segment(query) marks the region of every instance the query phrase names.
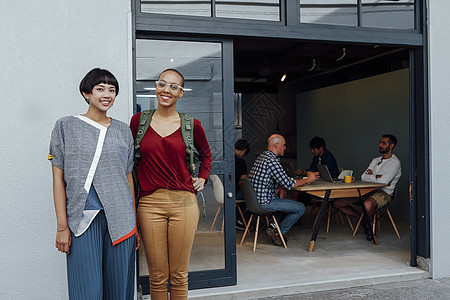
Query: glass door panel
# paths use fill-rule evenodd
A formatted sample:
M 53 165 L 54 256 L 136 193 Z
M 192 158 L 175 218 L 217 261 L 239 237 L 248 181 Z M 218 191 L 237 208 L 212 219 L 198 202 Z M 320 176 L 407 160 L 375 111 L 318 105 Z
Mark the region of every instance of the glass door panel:
M 213 163 L 210 177 L 203 192 L 205 205 L 201 196 L 197 196 L 200 210 L 200 217 L 192 251 L 189 269 L 189 278 L 190 288 L 215 286 L 211 281 L 223 282 L 236 280 L 235 269 L 231 268 L 235 263 L 235 233 L 224 221 L 228 220 L 234 224 L 234 211 L 231 207 L 230 201 L 234 201 L 234 196 L 227 194 L 233 190 L 231 175 L 233 170 L 232 166 L 233 148 L 226 147 L 224 141 L 228 134 L 224 125 L 224 120 L 232 117 L 233 108 L 232 85 L 226 84 L 227 80 L 232 80 L 231 74 L 224 80 L 223 59 L 224 43 L 220 42 L 164 40 L 162 39 L 136 39 L 136 103 L 137 111 L 157 108 L 157 102 L 155 94 L 155 83 L 161 71 L 170 68 L 178 69 L 185 78 L 185 95 L 177 102 L 177 111 L 186 113 L 201 121 L 209 143 L 213 157 Z M 144 293 L 148 292 L 148 270 L 144 251 L 142 247 L 139 253 L 139 281 L 143 288 Z M 231 100 L 227 102 L 229 107 L 225 109 L 225 94 L 231 95 Z M 230 66 L 226 72 L 232 74 Z M 233 48 L 228 45 L 229 54 Z

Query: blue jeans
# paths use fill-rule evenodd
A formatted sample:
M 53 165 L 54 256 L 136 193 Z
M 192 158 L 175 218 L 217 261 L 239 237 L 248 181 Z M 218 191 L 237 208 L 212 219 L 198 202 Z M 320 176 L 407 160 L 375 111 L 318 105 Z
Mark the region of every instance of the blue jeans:
M 282 234 L 285 235 L 290 229 L 300 218 L 304 214 L 305 210 L 305 206 L 303 203 L 291 200 L 276 197 L 270 203 L 262 205 L 263 208 L 267 210 L 278 211 L 275 215 Z M 287 215 L 279 222 L 281 213 L 286 213 Z

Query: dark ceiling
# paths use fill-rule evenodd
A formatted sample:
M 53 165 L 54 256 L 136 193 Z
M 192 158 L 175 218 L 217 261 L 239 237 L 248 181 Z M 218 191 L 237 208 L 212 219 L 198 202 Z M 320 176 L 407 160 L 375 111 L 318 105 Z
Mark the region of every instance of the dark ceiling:
M 295 84 L 299 91 L 304 91 L 333 85 L 409 67 L 409 51 L 404 48 L 373 45 L 340 44 L 328 43 L 317 43 L 277 39 L 234 39 L 234 58 L 235 92 L 254 92 L 262 90 L 269 92 L 277 92 L 280 85 Z M 287 76 L 283 83 L 280 79 L 285 72 Z

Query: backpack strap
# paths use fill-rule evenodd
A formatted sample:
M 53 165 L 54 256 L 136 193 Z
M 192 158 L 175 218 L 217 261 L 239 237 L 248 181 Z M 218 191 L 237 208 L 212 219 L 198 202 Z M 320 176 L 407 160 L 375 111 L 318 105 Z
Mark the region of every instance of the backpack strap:
M 193 134 L 194 122 L 194 118 L 188 115 L 183 113 L 179 113 L 180 117 L 180 124 L 183 140 L 186 146 L 186 163 L 189 171 L 192 177 L 196 177 L 195 170 L 195 164 L 198 160 L 198 155 L 195 151 Z M 201 216 L 202 218 L 206 216 L 206 202 L 202 191 L 196 193 L 201 196 L 202 202 L 203 207 Z
M 137 162 L 136 160 L 141 158 L 140 151 L 140 144 L 144 136 L 150 125 L 151 119 L 155 111 L 156 110 L 145 110 L 141 112 L 138 129 L 134 143 L 135 153 L 134 158 L 135 156 L 135 165 Z
M 141 157 L 140 152 L 140 144 L 144 136 L 150 125 L 151 119 L 153 114 L 155 110 L 145 110 L 141 112 L 138 129 L 134 143 L 134 166 L 132 174 L 134 179 L 135 194 L 136 200 L 136 205 L 138 205 L 139 196 L 140 192 L 140 185 L 138 180 L 137 171 L 137 166 L 139 161 Z
M 188 115 L 183 113 L 179 113 L 180 117 L 181 124 L 180 124 L 183 140 L 186 146 L 186 163 L 189 171 L 192 177 L 195 177 L 195 151 L 193 135 L 194 118 Z

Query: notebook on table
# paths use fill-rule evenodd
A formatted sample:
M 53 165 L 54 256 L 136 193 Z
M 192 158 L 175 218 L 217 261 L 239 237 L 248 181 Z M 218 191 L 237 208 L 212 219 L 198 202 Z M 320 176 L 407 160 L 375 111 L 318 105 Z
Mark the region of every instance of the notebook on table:
M 334 183 L 339 182 L 343 182 L 343 179 L 336 178 L 332 178 L 327 166 L 325 165 L 317 165 L 317 167 L 319 171 L 321 179 L 328 182 L 332 182 Z

